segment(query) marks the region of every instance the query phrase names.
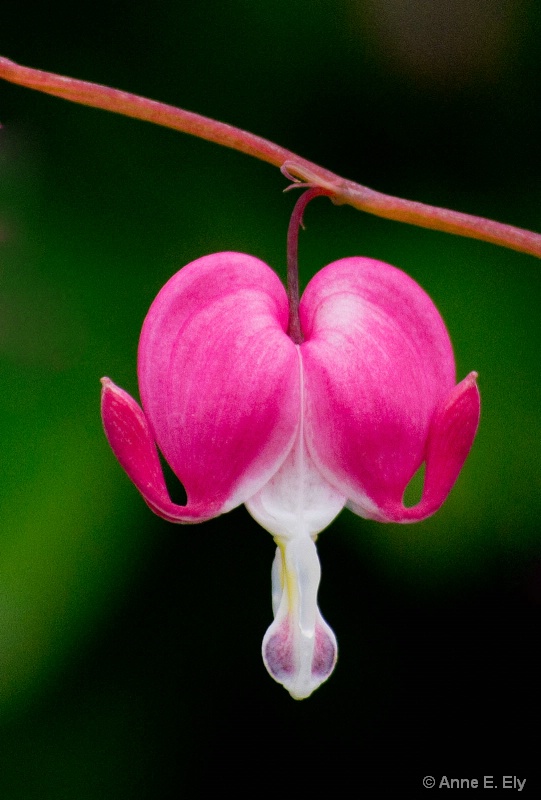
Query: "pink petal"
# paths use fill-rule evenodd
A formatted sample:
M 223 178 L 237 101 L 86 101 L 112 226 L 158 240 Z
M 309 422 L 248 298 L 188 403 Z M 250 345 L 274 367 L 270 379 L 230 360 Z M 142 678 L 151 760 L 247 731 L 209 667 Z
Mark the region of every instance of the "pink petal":
M 185 507 L 174 504 L 169 497 L 157 451 L 149 430 L 145 415 L 133 398 L 107 378 L 102 378 L 102 417 L 106 436 L 119 462 L 141 493 L 146 502 L 155 513 L 172 522 L 196 522 L 211 518 L 219 512 L 219 508 L 211 503 L 206 506 L 189 504 Z
M 480 398 L 476 382 L 477 374 L 473 372 L 452 390 L 449 396 L 436 412 L 430 427 L 426 457 L 426 468 L 423 494 L 420 502 L 415 507 L 407 508 L 401 503 L 382 505 L 386 519 L 398 522 L 415 522 L 433 514 L 441 506 L 454 484 L 470 450 L 478 428 L 480 409 Z
M 224 252 L 203 257 L 191 263 L 174 275 L 158 294 L 145 320 L 139 345 L 138 368 L 140 393 L 151 436 L 186 489 L 190 507 L 215 508 L 225 512 L 245 501 L 262 487 L 285 459 L 293 443 L 299 420 L 299 369 L 296 348 L 287 335 L 288 313 L 286 293 L 276 274 L 264 263 L 249 255 Z
M 332 263 L 319 272 L 309 284 L 301 301 L 300 314 L 305 341 L 301 346 L 306 386 L 305 430 L 308 449 L 324 477 L 350 499 L 350 505 L 361 515 L 380 520 L 399 519 L 414 519 L 414 510 L 402 507 L 403 493 L 409 481 L 429 453 L 439 453 L 430 469 L 445 477 L 427 479 L 427 497 L 422 508 L 435 510 L 451 487 L 462 463 L 465 444 L 461 442 L 456 453 L 436 443 L 446 424 L 443 420 L 431 428 L 435 413 L 449 397 L 455 385 L 455 366 L 450 340 L 440 315 L 427 294 L 409 277 L 390 265 L 365 258 L 349 258 Z M 472 402 L 458 404 L 466 412 L 468 431 L 472 429 Z M 426 450 L 430 432 L 433 450 Z M 444 470 L 442 461 L 449 461 Z

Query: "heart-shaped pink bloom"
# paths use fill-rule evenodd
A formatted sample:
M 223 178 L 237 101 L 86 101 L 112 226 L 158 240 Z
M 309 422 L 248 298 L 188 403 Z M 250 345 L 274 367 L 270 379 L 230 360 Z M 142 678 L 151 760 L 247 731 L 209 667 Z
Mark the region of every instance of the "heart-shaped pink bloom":
M 289 309 L 285 290 L 275 273 L 261 261 L 244 253 L 224 252 L 199 258 L 176 273 L 156 296 L 143 325 L 137 362 L 142 407 L 108 379 L 103 379 L 102 412 L 106 435 L 116 456 L 153 511 L 167 520 L 183 523 L 202 522 L 244 503 L 256 520 L 274 536 L 278 547 L 273 572 L 274 621 L 262 642 L 266 669 L 297 698 L 306 697 L 332 672 L 336 659 L 336 640 L 316 607 L 320 570 L 314 540 L 346 504 L 358 515 L 380 521 L 413 522 L 437 511 L 454 484 L 473 441 L 479 420 L 479 396 L 474 372 L 456 386 L 452 348 L 444 323 L 429 297 L 412 279 L 391 265 L 365 258 L 346 258 L 325 266 L 310 282 L 300 302 L 299 315 L 304 341 L 296 345 L 287 334 Z M 158 447 L 188 493 L 186 506 L 177 505 L 169 498 L 157 451 Z M 406 507 L 402 501 L 406 486 L 424 461 L 426 466 L 423 496 L 415 507 Z

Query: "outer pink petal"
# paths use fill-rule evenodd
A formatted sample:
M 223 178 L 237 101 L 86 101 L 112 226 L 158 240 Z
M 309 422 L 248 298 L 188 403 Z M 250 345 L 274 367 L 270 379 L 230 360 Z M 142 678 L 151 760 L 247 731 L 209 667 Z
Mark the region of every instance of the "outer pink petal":
M 332 263 L 318 273 L 310 283 L 301 301 L 300 315 L 305 341 L 301 346 L 306 386 L 306 440 L 313 458 L 325 477 L 350 499 L 350 505 L 363 516 L 381 520 L 408 521 L 431 513 L 442 502 L 454 481 L 473 438 L 475 410 L 471 390 L 467 394 L 468 402 L 457 403 L 467 418 L 468 446 L 461 439 L 455 452 L 446 430 L 445 414 L 437 421 L 435 416 L 437 409 L 454 407 L 455 368 L 451 344 L 441 317 L 427 294 L 409 277 L 390 265 L 364 258 L 350 258 Z M 425 497 L 416 512 L 401 505 L 403 493 L 412 476 L 429 454 Z M 447 446 L 437 444 L 440 436 L 449 439 Z M 452 418 L 461 416 L 456 410 L 448 412 Z
M 292 445 L 299 420 L 299 369 L 296 348 L 287 335 L 288 309 L 285 291 L 276 274 L 262 262 L 249 255 L 225 252 L 203 257 L 182 268 L 161 290 L 151 307 L 144 323 L 139 346 L 138 367 L 140 394 L 151 434 L 168 462 L 185 487 L 190 507 L 212 507 L 226 511 L 245 501 L 263 486 L 284 460 Z
M 133 398 L 107 378 L 102 378 L 102 417 L 106 436 L 121 465 L 139 490 L 152 510 L 160 516 L 172 522 L 198 522 L 212 517 L 219 513 L 219 508 L 211 503 L 197 506 L 190 504 L 185 507 L 174 504 L 169 497 L 157 451 L 144 414 L 140 407 Z
M 480 411 L 480 397 L 476 382 L 477 374 L 473 372 L 452 390 L 450 394 L 436 411 L 430 427 L 426 452 L 426 467 L 423 494 L 420 502 L 415 507 L 405 507 L 401 498 L 383 497 L 379 498 L 379 506 L 382 521 L 413 522 L 426 518 L 438 510 L 453 487 L 473 443 L 478 427 Z M 350 503 L 350 508 L 363 516 L 363 510 Z

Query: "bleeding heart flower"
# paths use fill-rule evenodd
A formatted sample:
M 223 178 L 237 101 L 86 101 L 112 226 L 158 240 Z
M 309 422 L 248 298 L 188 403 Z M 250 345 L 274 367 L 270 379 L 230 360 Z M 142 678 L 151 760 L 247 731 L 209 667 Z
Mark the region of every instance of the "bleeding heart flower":
M 142 407 L 107 378 L 103 379 L 102 412 L 106 435 L 117 458 L 152 510 L 164 519 L 181 523 L 202 522 L 245 503 L 252 516 L 273 535 L 278 546 L 272 572 L 274 621 L 263 640 L 263 658 L 269 673 L 296 698 L 306 698 L 333 670 L 337 652 L 335 636 L 321 616 L 317 604 L 320 567 L 314 541 L 346 504 L 359 516 L 385 522 L 416 522 L 434 513 L 444 501 L 456 479 L 473 442 L 479 419 L 479 396 L 473 372 L 455 387 L 455 366 L 450 340 L 440 315 L 426 293 L 404 273 L 387 264 L 366 258 L 344 258 L 323 268 L 309 283 L 297 308 L 301 336 L 290 337 L 288 296 L 276 274 L 255 256 L 224 251 L 195 260 L 172 277 L 156 297 L 145 320 L 139 344 L 138 375 Z M 168 496 L 156 445 L 186 489 L 187 505 L 176 505 Z M 406 507 L 402 501 L 407 484 L 424 461 L 426 466 L 423 496 L 415 507 Z

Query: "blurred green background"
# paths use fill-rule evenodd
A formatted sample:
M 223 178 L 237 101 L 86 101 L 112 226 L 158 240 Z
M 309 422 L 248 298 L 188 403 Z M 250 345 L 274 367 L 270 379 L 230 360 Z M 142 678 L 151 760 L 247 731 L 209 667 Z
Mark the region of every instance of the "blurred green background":
M 530 256 L 370 217 L 320 199 L 309 208 L 299 254 L 305 283 L 323 264 L 347 255 L 368 255 L 402 267 L 430 293 L 445 319 L 455 347 L 459 379 L 477 369 L 483 404 L 479 436 L 454 491 L 436 517 L 414 526 L 377 525 L 345 513 L 319 538 L 323 575 L 319 604 L 339 640 L 340 658 L 334 676 L 311 699 L 297 704 L 264 672 L 260 642 L 270 619 L 270 569 L 275 546 L 242 508 L 203 526 L 177 528 L 153 516 L 114 459 L 103 435 L 99 413 L 99 378 L 105 374 L 136 396 L 136 349 L 142 321 L 157 291 L 183 264 L 209 252 L 231 249 L 253 253 L 283 274 L 286 230 L 294 199 L 278 169 L 191 137 L 0 83 L 0 624 L 0 794 L 1 800 L 202 797 L 211 792 L 216 775 L 240 797 L 255 797 L 263 783 L 279 789 L 288 760 L 295 768 L 285 796 L 319 787 L 331 776 L 339 796 L 351 775 L 360 796 L 419 789 L 423 775 L 520 775 L 534 787 L 539 767 L 526 729 L 539 721 L 541 587 L 540 344 L 541 263 Z M 0 9 L 0 53 L 23 64 L 122 88 L 211 116 L 258 133 L 346 177 L 387 192 L 540 230 L 541 12 L 534 0 L 300 0 L 157 3 L 82 1 L 74 5 L 31 2 Z

